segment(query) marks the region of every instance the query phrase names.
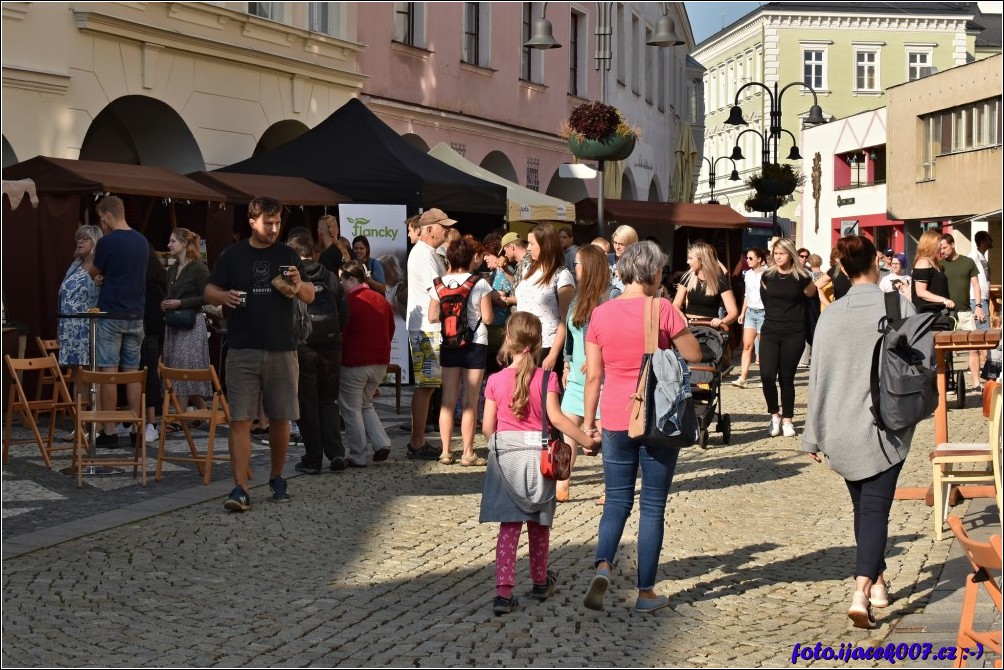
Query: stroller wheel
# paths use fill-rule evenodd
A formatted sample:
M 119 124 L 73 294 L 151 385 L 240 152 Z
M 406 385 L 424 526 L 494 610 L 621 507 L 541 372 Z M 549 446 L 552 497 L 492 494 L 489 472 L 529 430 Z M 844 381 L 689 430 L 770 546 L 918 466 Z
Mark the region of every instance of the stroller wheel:
M 956 409 L 965 409 L 965 395 L 966 391 L 965 378 L 965 371 L 958 371 L 955 376 L 956 396 Z
M 698 441 L 699 446 L 703 449 L 707 449 L 708 447 L 709 432 L 706 428 L 702 428 L 699 432 Z
M 731 419 L 729 414 L 723 414 L 716 427 L 717 432 L 720 432 L 722 436 L 722 440 L 724 444 L 729 444 L 731 436 Z

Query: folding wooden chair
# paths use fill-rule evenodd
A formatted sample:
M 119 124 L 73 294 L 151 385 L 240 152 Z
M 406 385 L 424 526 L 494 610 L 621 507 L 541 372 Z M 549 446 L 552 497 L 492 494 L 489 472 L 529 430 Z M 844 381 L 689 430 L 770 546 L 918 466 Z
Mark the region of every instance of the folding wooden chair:
M 1004 612 L 1001 589 L 993 572 L 1001 573 L 1004 556 L 1001 536 L 994 536 L 986 543 L 977 542 L 971 539 L 963 528 L 961 520 L 957 517 L 951 515 L 948 521 L 952 530 L 971 562 L 974 572 L 967 577 L 956 643 L 957 647 L 974 650 L 979 642 L 987 652 L 1002 656 L 1002 631 L 996 627 L 987 631 L 975 630 L 975 618 L 978 596 L 982 586 L 989 595 L 996 608 L 995 618 L 999 619 Z M 966 660 L 959 649 L 954 667 L 958 668 L 966 667 Z
M 146 369 L 124 372 L 98 372 L 81 369 L 76 370 L 75 380 L 75 421 L 73 445 L 78 487 L 82 487 L 85 466 L 132 466 L 134 479 L 141 470 L 141 484 L 146 487 L 146 470 L 145 409 Z M 98 430 L 103 423 L 132 424 L 135 428 L 135 443 L 131 458 L 118 455 L 97 457 L 93 449 L 88 453 L 85 425 L 96 424 Z M 136 413 L 130 409 L 96 409 L 90 406 L 90 384 L 113 384 L 118 385 L 139 384 L 141 391 L 139 409 Z
M 38 446 L 47 469 L 51 469 L 51 455 L 54 450 L 71 448 L 54 446 L 55 417 L 62 412 L 72 413 L 74 406 L 55 357 L 51 355 L 40 358 L 13 358 L 5 354 L 4 358 L 11 378 L 11 386 L 9 391 L 4 435 L 3 462 L 8 462 L 10 444 L 21 444 L 34 443 Z M 28 400 L 22 374 L 26 372 L 37 374 L 40 379 L 48 374 L 53 380 L 49 386 L 49 394 L 34 400 Z M 12 439 L 13 420 L 15 415 L 19 415 L 24 426 L 32 432 L 32 438 Z M 49 413 L 48 432 L 45 440 L 38 429 L 38 421 L 41 415 Z
M 53 355 L 58 359 L 58 355 L 60 347 L 57 339 L 46 339 L 36 336 L 35 341 L 41 356 Z M 49 370 L 47 369 L 42 371 L 36 389 L 36 400 L 40 400 L 46 389 L 56 383 L 56 376 Z M 60 368 L 62 378 L 65 382 L 67 375 L 67 369 Z
M 157 482 L 161 479 L 163 462 L 195 463 L 207 486 L 210 482 L 213 460 L 229 460 L 229 452 L 214 454 L 214 447 L 217 426 L 230 425 L 230 409 L 214 367 L 195 370 L 167 368 L 160 362 L 159 367 L 160 378 L 165 387 L 156 474 Z M 174 386 L 179 382 L 210 382 L 212 397 L 206 409 L 196 409 L 188 410 L 180 405 Z M 184 435 L 192 455 L 178 456 L 166 454 L 167 425 L 173 422 L 180 423 Z M 207 421 L 209 434 L 205 453 L 199 453 L 193 438 L 190 425 L 192 421 Z
M 994 392 L 989 423 L 988 443 L 940 443 L 931 453 L 934 508 L 934 521 L 937 541 L 942 539 L 944 523 L 948 515 L 947 501 L 952 486 L 963 484 L 994 484 L 999 514 L 1003 522 L 1002 499 L 1001 448 L 1002 411 L 1001 390 L 999 386 Z M 982 467 L 972 468 L 974 464 Z

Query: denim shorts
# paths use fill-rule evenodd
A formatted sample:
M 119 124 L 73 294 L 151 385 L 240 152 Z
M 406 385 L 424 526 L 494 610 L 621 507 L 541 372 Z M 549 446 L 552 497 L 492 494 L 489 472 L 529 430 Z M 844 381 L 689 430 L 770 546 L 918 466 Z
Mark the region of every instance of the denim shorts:
M 226 363 L 226 391 L 231 410 L 231 421 L 251 421 L 258 417 L 258 399 L 261 392 L 264 413 L 271 420 L 297 420 L 299 416 L 298 391 L 299 366 L 297 353 L 293 351 L 275 351 L 252 349 L 231 349 L 228 353 Z
M 984 319 L 983 321 L 975 321 L 975 329 L 978 331 L 985 331 L 989 330 L 989 300 L 985 298 L 979 303 L 982 308 Z M 974 299 L 970 299 L 970 312 L 975 312 L 976 303 Z
M 744 330 L 749 329 L 755 330 L 758 334 L 761 332 L 764 323 L 765 313 L 764 309 L 751 308 L 747 308 L 743 325 Z
M 140 368 L 142 343 L 144 338 L 144 327 L 142 319 L 125 320 L 113 319 L 98 319 L 96 327 L 96 358 L 98 368 L 108 368 L 117 367 L 122 370 L 135 370 Z
M 408 336 L 415 384 L 421 388 L 439 388 L 442 384 L 442 377 L 440 359 L 442 337 L 440 331 L 409 331 Z

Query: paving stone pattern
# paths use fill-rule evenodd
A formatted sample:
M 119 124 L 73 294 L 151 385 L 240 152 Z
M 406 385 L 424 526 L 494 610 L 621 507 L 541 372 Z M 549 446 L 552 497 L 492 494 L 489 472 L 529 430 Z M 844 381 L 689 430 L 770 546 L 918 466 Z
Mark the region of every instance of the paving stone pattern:
M 2 665 L 7 666 L 482 666 L 656 667 L 791 666 L 793 644 L 885 644 L 911 616 L 922 616 L 937 589 L 953 541 L 934 542 L 932 509 L 917 501 L 895 502 L 890 523 L 889 572 L 895 601 L 878 615 L 881 626 L 872 632 L 850 628 L 847 617 L 854 561 L 850 501 L 843 480 L 799 451 L 799 438 L 768 438 L 761 390 L 724 386 L 723 407 L 733 417 L 732 445 L 712 433 L 710 449 L 690 448 L 681 455 L 668 508 L 657 591 L 670 596 L 670 607 L 653 614 L 635 614 L 637 509 L 626 530 L 603 613 L 582 609 L 581 600 L 591 577 L 602 490 L 602 459 L 580 456 L 572 485 L 572 502 L 560 505 L 551 536 L 551 567 L 559 573 L 556 593 L 544 604 L 531 600 L 525 533 L 517 562 L 519 609 L 508 616 L 493 617 L 495 525 L 477 523 L 484 469 L 406 460 L 403 421 L 382 398 L 379 407 L 395 443 L 390 461 L 336 473 L 297 477 L 291 468 L 301 451 L 290 448 L 290 505 L 268 502 L 264 473 L 254 479 L 251 513 L 224 514 L 221 498 L 229 488 L 229 465 L 217 465 L 212 486 L 203 488 L 193 469 L 180 468 L 147 487 L 102 485 L 92 477 L 83 491 L 42 470 L 23 446 L 3 469 L 4 542 L 2 640 Z M 922 424 L 900 480 L 903 486 L 927 486 L 933 421 Z M 986 426 L 974 399 L 966 410 L 951 410 L 949 420 L 952 439 L 977 441 Z M 803 422 L 806 374 L 799 371 L 796 427 Z M 256 447 L 256 473 L 267 471 L 267 449 Z M 120 508 L 136 514 L 120 521 L 106 515 Z M 993 524 L 993 505 L 976 521 Z M 953 630 L 920 634 L 955 638 Z M 854 661 L 849 666 L 877 666 L 884 662 Z M 798 665 L 835 665 L 824 661 L 798 661 Z

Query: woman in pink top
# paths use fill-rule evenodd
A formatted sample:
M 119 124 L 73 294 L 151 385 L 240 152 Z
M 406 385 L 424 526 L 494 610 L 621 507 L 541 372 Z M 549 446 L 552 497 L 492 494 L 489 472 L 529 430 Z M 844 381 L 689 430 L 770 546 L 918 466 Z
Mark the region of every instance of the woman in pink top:
M 542 344 L 542 324 L 537 317 L 527 312 L 517 312 L 508 319 L 502 353 L 513 361 L 508 367 L 489 377 L 486 387 L 483 429 L 490 442 L 488 467 L 483 487 L 480 522 L 501 522 L 496 548 L 496 595 L 492 608 L 496 615 L 508 613 L 518 604 L 513 594 L 516 553 L 523 522 L 527 522 L 530 551 L 530 571 L 533 582 L 532 597 L 543 602 L 550 596 L 556 583 L 556 573 L 548 569 L 549 533 L 555 510 L 555 481 L 546 479 L 541 482 L 542 503 L 530 504 L 516 500 L 505 480 L 498 461 L 511 449 L 514 456 L 529 449 L 539 452 L 544 424 L 542 391 L 544 370 L 539 367 Z M 551 424 L 580 443 L 592 447 L 599 446 L 599 440 L 584 432 L 561 412 L 558 390 L 558 374 L 549 371 L 547 380 L 546 415 Z M 526 460 L 526 467 L 534 467 L 535 473 L 522 468 L 518 478 L 540 478 L 538 456 Z
M 668 605 L 668 598 L 656 594 L 654 590 L 663 537 L 665 508 L 679 450 L 651 448 L 628 437 L 630 397 L 636 389 L 644 347 L 645 330 L 643 314 L 646 300 L 658 292 L 667 257 L 655 243 L 647 241 L 634 244 L 626 250 L 617 263 L 618 272 L 625 285 L 624 293 L 594 309 L 586 339 L 586 374 L 584 432 L 594 429 L 598 404 L 603 417 L 602 442 L 606 501 L 600 523 L 595 563 L 596 571 L 584 601 L 586 608 L 601 610 L 617 548 L 633 504 L 638 468 L 642 470 L 638 540 L 638 594 L 635 611 L 650 612 Z M 675 347 L 686 361 L 701 361 L 700 345 L 688 329 L 686 319 L 669 301 L 659 298 L 659 348 Z

